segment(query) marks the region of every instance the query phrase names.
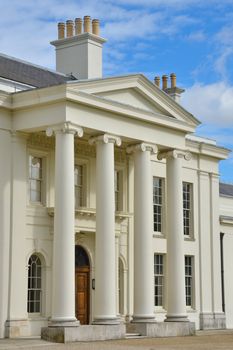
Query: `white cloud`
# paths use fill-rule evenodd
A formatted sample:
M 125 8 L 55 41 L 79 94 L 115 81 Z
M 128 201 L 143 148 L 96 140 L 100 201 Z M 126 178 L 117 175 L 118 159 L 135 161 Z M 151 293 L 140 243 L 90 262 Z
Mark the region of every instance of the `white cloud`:
M 189 34 L 185 37 L 188 41 L 201 42 L 205 40 L 206 38 L 206 36 L 203 31 L 199 30 L 201 31 L 196 31 Z
M 192 87 L 187 89 L 183 96 L 182 100 L 182 104 L 193 114 L 203 122 L 222 127 L 233 127 L 233 87 L 223 82 L 219 82 L 212 84 L 207 85 L 197 84 L 193 85 Z

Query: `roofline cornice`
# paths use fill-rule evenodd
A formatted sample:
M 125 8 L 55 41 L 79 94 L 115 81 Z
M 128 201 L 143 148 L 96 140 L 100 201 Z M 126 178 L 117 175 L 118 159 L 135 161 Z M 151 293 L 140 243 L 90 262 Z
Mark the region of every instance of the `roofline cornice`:
M 8 92 L 2 91 L 0 89 L 0 107 L 8 109 L 12 109 L 12 94 L 10 93 L 6 93 Z
M 186 145 L 189 150 L 193 153 L 200 154 L 208 156 L 222 160 L 227 159 L 231 150 L 226 148 L 215 145 L 210 144 L 202 142 L 195 141 L 186 139 Z

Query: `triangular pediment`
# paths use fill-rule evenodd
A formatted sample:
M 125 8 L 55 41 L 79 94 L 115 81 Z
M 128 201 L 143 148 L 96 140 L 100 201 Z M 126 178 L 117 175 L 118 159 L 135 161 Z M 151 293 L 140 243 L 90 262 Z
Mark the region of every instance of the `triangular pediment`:
M 201 123 L 191 114 L 164 92 L 142 75 L 132 75 L 128 76 L 110 78 L 98 79 L 79 81 L 75 83 L 69 83 L 69 88 L 77 91 L 81 91 L 103 99 L 107 101 L 111 101 L 135 108 L 144 111 L 175 119 L 193 126 L 197 126 Z
M 152 112 L 157 113 L 163 114 L 165 112 L 164 111 L 159 105 L 154 103 L 141 94 L 136 88 L 128 88 L 119 90 L 113 91 L 111 91 L 101 92 L 96 95 L 107 99 L 128 105 L 132 106 L 133 107 Z M 172 115 L 167 115 L 172 117 Z

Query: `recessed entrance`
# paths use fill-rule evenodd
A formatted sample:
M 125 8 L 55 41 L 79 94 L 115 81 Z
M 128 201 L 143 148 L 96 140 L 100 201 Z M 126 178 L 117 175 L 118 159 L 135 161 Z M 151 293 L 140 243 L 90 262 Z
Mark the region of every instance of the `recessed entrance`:
M 77 245 L 75 248 L 75 307 L 76 317 L 80 322 L 82 324 L 89 324 L 89 313 L 90 307 L 89 303 L 90 297 L 90 265 L 88 256 L 86 252 L 82 247 Z

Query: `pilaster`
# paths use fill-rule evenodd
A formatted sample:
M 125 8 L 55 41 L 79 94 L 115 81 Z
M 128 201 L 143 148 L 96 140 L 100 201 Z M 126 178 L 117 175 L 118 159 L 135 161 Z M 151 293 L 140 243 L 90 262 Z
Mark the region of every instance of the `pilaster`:
M 10 337 L 23 336 L 29 335 L 27 304 L 27 273 L 28 269 L 25 251 L 26 224 L 27 187 L 28 169 L 27 150 L 26 145 L 28 135 L 21 133 L 14 132 L 11 136 L 11 164 L 11 228 L 10 243 L 9 286 L 9 294 L 8 317 L 6 324 L 6 336 Z
M 5 323 L 7 319 L 8 308 L 8 304 L 9 272 L 9 262 L 10 240 L 10 214 L 11 206 L 10 202 L 11 186 L 10 182 L 11 176 L 11 136 L 10 131 L 4 130 L 0 130 L 0 166 L 1 170 L 0 183 L 0 282 L 1 280 L 0 289 L 0 338 L 5 338 Z

